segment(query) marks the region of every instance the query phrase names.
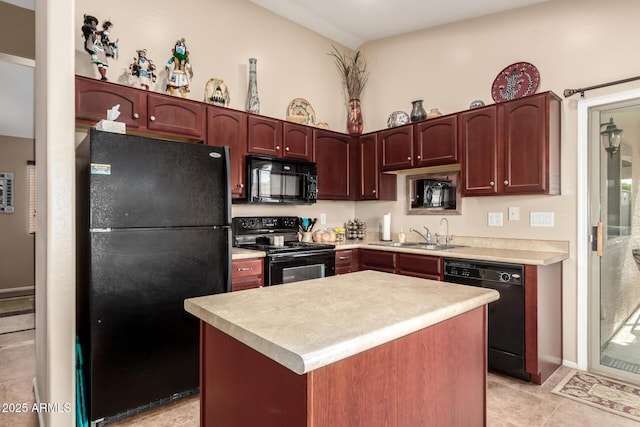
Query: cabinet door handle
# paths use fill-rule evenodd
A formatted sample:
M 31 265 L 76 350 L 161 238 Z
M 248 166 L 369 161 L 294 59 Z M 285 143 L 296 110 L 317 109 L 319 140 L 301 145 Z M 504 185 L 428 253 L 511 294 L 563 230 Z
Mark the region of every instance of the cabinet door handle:
M 495 184 L 492 180 L 489 184 L 489 185 L 493 187 Z
M 289 147 L 285 147 L 285 151 L 289 151 L 290 150 Z
M 238 188 L 244 188 L 244 184 L 240 183 L 239 185 L 238 183 Z
M 150 121 L 155 121 L 156 120 L 155 116 L 151 116 L 149 117 Z
M 506 185 L 510 184 L 509 183 L 509 181 L 508 180 L 504 180 L 503 184 Z
M 409 160 L 410 162 L 411 158 L 410 156 L 406 158 L 408 159 L 406 160 Z
M 133 116 L 134 119 L 138 119 L 139 118 L 139 114 L 138 113 L 134 113 Z
M 418 154 L 417 159 L 420 160 L 421 158 L 420 154 L 419 156 Z
M 376 191 L 375 189 L 371 191 L 373 192 L 371 193 L 374 193 L 375 195 Z
M 276 150 L 280 150 L 280 146 L 278 144 L 275 148 Z
M 241 272 L 239 271 L 249 271 L 253 270 L 253 267 L 238 267 L 237 270 L 237 271 Z

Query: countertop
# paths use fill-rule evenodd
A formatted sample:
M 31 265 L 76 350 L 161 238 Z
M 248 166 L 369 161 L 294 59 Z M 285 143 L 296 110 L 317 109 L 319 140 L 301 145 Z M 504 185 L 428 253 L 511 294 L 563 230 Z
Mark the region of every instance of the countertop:
M 550 265 L 565 260 L 569 258 L 568 242 L 560 241 L 543 241 L 512 239 L 484 239 L 460 237 L 453 243 L 459 247 L 445 250 L 427 250 L 408 247 L 396 247 L 376 245 L 377 241 L 373 240 L 357 241 L 348 241 L 336 244 L 335 250 L 364 248 L 374 250 L 400 252 L 456 258 L 531 265 Z M 267 256 L 264 252 L 252 250 L 233 248 L 233 260 L 261 257 Z
M 499 295 L 495 290 L 453 284 L 374 271 L 363 271 L 354 273 L 244 291 L 186 299 L 184 305 L 186 310 L 207 323 L 299 374 L 309 372 L 430 326 L 498 299 Z

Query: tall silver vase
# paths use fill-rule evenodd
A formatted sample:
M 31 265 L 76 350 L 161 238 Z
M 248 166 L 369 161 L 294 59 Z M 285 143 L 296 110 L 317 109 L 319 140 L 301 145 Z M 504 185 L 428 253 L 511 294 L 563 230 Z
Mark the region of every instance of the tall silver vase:
M 247 98 L 246 105 L 246 111 L 252 113 L 259 114 L 260 110 L 260 102 L 258 96 L 257 82 L 256 69 L 256 58 L 249 58 L 249 81 Z

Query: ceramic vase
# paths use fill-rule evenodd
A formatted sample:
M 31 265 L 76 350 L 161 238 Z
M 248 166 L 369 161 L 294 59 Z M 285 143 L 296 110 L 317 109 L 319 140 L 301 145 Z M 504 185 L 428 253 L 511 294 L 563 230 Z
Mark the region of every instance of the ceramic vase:
M 246 111 L 252 113 L 259 114 L 260 110 L 260 102 L 258 96 L 257 82 L 256 69 L 256 58 L 249 58 L 249 82 L 247 98 L 246 103 Z
M 350 134 L 355 135 L 363 133 L 363 122 L 360 101 L 359 99 L 351 99 L 348 104 L 347 131 Z
M 434 108 L 430 110 L 431 111 L 427 114 L 427 118 L 434 118 L 439 117 L 443 115 L 439 110 L 438 108 Z
M 424 108 L 422 104 L 424 100 L 415 100 L 417 101 L 412 101 L 412 105 L 413 105 L 410 117 L 411 122 L 416 122 L 422 120 L 424 120 L 427 116 L 426 110 Z

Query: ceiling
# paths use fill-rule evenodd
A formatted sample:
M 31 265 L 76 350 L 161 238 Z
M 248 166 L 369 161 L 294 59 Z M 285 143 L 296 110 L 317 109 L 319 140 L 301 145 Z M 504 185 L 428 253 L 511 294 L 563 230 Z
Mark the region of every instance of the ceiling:
M 543 2 L 548 0 L 336 0 L 250 0 L 251 2 L 314 31 L 349 48 L 356 49 L 365 42 L 472 18 L 491 14 Z

